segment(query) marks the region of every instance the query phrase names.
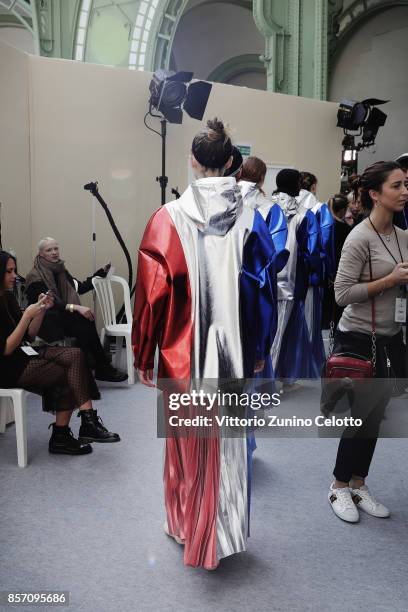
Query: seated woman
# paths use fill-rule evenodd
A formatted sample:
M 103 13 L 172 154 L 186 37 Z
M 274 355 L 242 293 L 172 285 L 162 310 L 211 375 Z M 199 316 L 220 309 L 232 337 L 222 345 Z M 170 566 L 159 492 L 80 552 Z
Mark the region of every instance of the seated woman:
M 89 365 L 95 368 L 95 379 L 112 382 L 121 382 L 127 379 L 127 374 L 112 367 L 103 349 L 95 326 L 94 315 L 91 309 L 81 305 L 79 295 L 92 290 L 92 277 L 87 278 L 84 282 L 78 282 L 78 293 L 75 288 L 74 279 L 65 267 L 64 262 L 60 259 L 59 244 L 52 238 L 43 238 L 39 244 L 39 252 L 34 261 L 34 267 L 28 274 L 26 278 L 26 292 L 29 304 L 37 302 L 39 294 L 52 291 L 54 299 L 54 307 L 47 312 L 38 334 L 45 342 L 53 342 L 61 339 L 65 336 L 74 337 L 78 346 L 85 352 L 85 356 L 90 359 Z M 106 276 L 108 266 L 98 271 L 95 275 Z
M 55 412 L 56 418 L 49 444 L 49 453 L 80 455 L 92 452 L 89 442 L 116 442 L 120 440 L 119 435 L 108 431 L 92 406 L 89 387 L 89 374 L 83 353 L 79 348 L 44 347 L 36 351 L 24 345 L 26 340 L 33 340 L 41 327 L 45 313 L 54 306 L 51 294 L 40 294 L 37 302 L 31 305 L 22 313 L 12 292 L 16 277 L 16 260 L 8 252 L 0 251 L 0 387 L 7 388 L 17 387 L 29 390 L 43 395 L 43 407 L 45 411 Z M 74 437 L 68 425 L 73 411 L 76 407 L 80 409 L 81 423 L 78 440 Z

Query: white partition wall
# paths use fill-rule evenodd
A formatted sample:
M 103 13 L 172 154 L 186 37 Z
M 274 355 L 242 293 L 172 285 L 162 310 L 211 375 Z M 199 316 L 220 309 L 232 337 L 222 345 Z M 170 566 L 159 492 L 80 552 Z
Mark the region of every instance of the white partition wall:
M 29 56 L 25 53 L 0 43 L 0 194 L 2 234 L 2 244 L 4 249 L 12 249 L 17 253 L 19 269 L 23 275 L 31 261 L 31 224 L 30 201 L 30 171 L 29 154 L 30 150 L 29 127 L 29 81 L 28 77 L 29 63 Z
M 92 272 L 91 232 L 92 228 L 92 196 L 83 190 L 83 184 L 98 179 L 101 193 L 107 202 L 134 260 L 143 230 L 150 215 L 160 205 L 160 189 L 154 178 L 161 172 L 161 145 L 159 137 L 145 129 L 143 119 L 147 106 L 151 74 L 123 69 L 25 55 L 11 48 L 0 46 L 0 77 L 3 84 L 12 72 L 13 89 L 7 101 L 0 96 L 0 140 L 1 168 L 6 160 L 8 170 L 1 177 L 0 200 L 7 209 L 4 217 L 3 242 L 21 252 L 21 261 L 25 269 L 35 252 L 38 240 L 45 235 L 55 236 L 60 243 L 63 255 L 73 273 L 84 277 Z M 315 173 L 319 179 L 319 197 L 323 200 L 338 190 L 342 133 L 336 126 L 336 104 L 225 85 L 214 84 L 204 118 L 216 115 L 229 124 L 232 137 L 237 142 L 252 143 L 251 152 L 273 165 L 286 165 Z M 185 116 L 183 125 L 168 125 L 167 171 L 170 187 L 186 188 L 186 166 L 192 139 L 202 124 Z M 99 203 L 96 210 L 97 262 L 99 266 L 109 260 L 114 262 L 117 274 L 127 276 L 126 263 Z M 23 112 L 29 104 L 29 139 L 27 113 Z M 159 123 L 150 120 L 154 128 L 159 129 Z

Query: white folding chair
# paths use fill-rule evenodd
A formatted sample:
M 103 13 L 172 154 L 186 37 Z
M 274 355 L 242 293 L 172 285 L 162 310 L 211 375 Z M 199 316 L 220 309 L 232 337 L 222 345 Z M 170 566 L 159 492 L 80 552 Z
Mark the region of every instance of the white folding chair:
M 92 281 L 100 306 L 102 314 L 104 326 L 101 331 L 100 341 L 103 345 L 106 335 L 116 337 L 116 350 L 114 363 L 115 367 L 119 367 L 123 341 L 122 338 L 125 337 L 126 347 L 127 366 L 128 378 L 128 384 L 132 385 L 135 381 L 132 346 L 131 342 L 132 322 L 129 287 L 126 281 L 121 277 L 115 275 L 105 278 L 93 277 Z M 112 287 L 114 283 L 121 285 L 123 292 L 123 297 L 127 324 L 116 324 L 116 310 Z
M 24 469 L 27 465 L 27 434 L 26 411 L 26 399 L 28 392 L 22 389 L 0 389 L 0 432 L 3 433 L 5 428 L 5 419 L 6 407 L 1 398 L 7 398 L 12 401 L 16 433 L 17 449 L 18 466 Z

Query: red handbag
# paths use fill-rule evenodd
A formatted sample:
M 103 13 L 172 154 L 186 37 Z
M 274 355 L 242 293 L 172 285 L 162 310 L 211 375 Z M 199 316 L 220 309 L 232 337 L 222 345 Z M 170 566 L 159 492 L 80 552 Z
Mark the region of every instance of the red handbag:
M 326 363 L 325 378 L 349 378 L 353 379 L 370 378 L 374 377 L 374 369 L 373 362 L 357 355 L 352 357 L 350 353 L 346 354 L 342 354 L 332 355 L 328 358 Z
M 376 356 L 376 341 L 375 318 L 375 310 L 374 297 L 371 301 L 372 329 L 372 356 L 370 361 L 364 357 L 351 353 L 345 353 L 333 354 L 334 338 L 334 320 L 330 324 L 329 349 L 329 356 L 326 361 L 324 378 L 334 378 L 339 379 L 344 378 L 357 379 L 372 378 L 375 376 Z M 371 255 L 369 249 L 369 259 L 370 281 L 373 281 L 372 274 Z

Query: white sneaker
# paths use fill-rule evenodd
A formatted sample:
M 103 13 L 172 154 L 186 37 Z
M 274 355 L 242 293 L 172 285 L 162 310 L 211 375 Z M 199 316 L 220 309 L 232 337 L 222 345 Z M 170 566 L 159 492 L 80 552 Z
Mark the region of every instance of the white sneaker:
M 367 486 L 363 485 L 362 487 L 355 489 L 350 489 L 353 501 L 356 506 L 362 510 L 370 515 L 381 518 L 387 518 L 390 516 L 390 512 L 388 508 L 382 504 L 376 501 L 370 492 Z
M 341 488 L 334 488 L 332 483 L 329 490 L 328 499 L 335 514 L 341 519 L 348 522 L 355 523 L 359 521 L 359 514 L 355 504 L 353 502 L 349 487 Z
M 184 540 L 183 540 L 178 536 L 174 535 L 169 532 L 167 521 L 165 521 L 163 527 L 164 530 L 166 534 L 170 537 L 174 538 L 174 539 L 178 544 L 183 545 L 185 544 Z

